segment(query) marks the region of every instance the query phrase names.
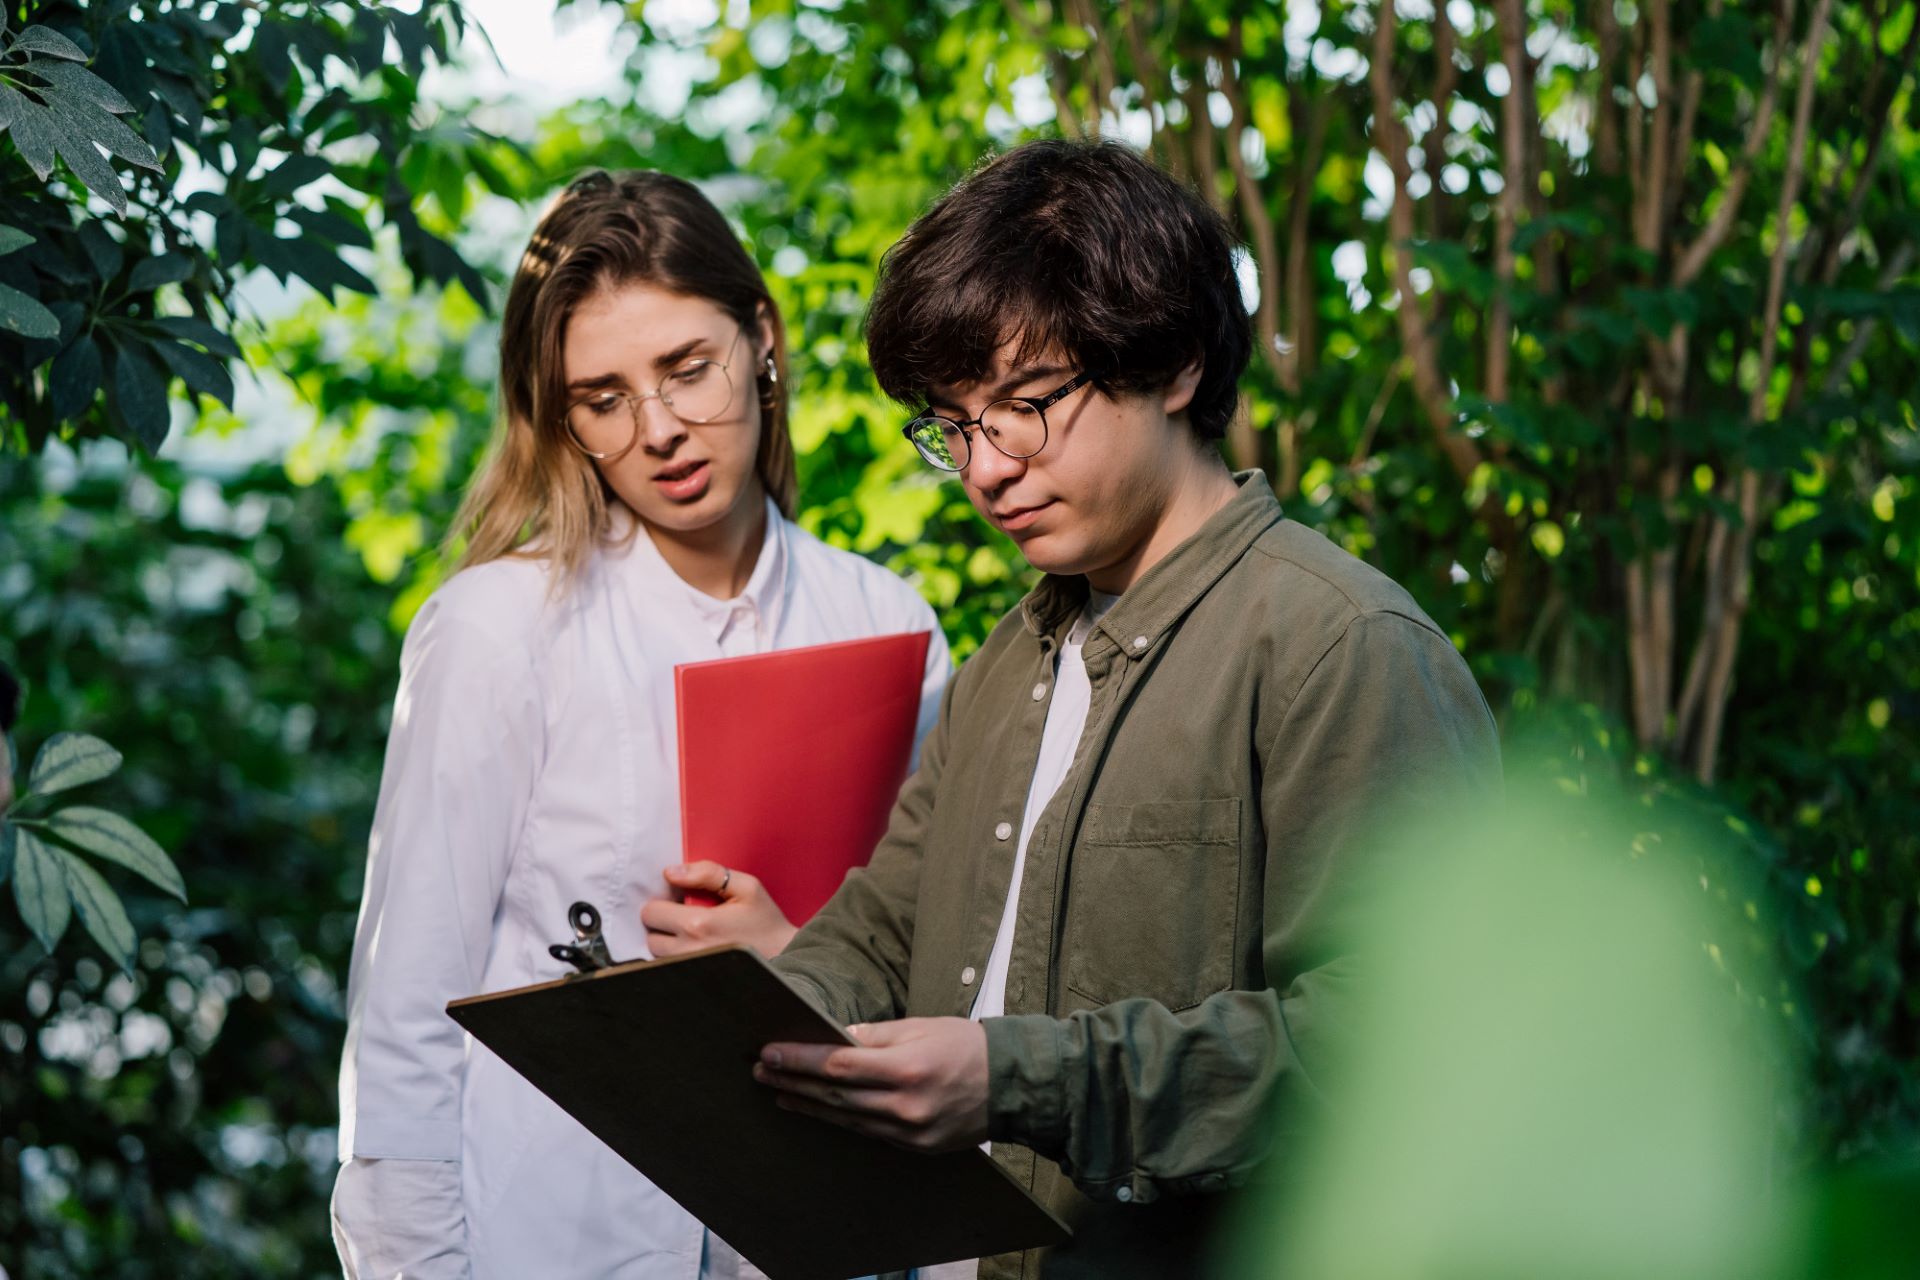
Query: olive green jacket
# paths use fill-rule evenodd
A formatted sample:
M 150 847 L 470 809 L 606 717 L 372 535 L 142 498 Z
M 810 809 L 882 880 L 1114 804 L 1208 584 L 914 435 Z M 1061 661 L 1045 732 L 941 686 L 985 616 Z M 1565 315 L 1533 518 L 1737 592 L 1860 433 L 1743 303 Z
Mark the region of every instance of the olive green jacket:
M 1037 823 L 1026 854 L 1003 1017 L 987 1020 L 993 1157 L 1076 1229 L 1070 1246 L 983 1260 L 981 1277 L 1191 1275 L 1221 1191 L 1246 1180 L 1277 1147 L 1271 1105 L 1312 1096 L 1354 965 L 1336 941 L 1362 828 L 1385 808 L 1499 788 L 1495 725 L 1463 659 L 1403 588 L 1283 514 L 1264 477 L 1248 472 L 1231 502 L 1129 589 L 1094 628 L 1082 651 L 1093 697 L 1072 769 Z M 844 1023 L 969 1013 L 1006 904 L 1016 845 L 1064 637 L 1087 596 L 1084 578 L 1045 579 L 958 672 L 870 866 L 854 873 L 776 962 L 782 973 Z

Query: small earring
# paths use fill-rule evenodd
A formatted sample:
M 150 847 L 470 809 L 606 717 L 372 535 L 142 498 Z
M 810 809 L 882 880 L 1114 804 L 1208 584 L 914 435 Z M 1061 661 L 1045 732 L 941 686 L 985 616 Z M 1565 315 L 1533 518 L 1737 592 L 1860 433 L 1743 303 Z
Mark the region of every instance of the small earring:
M 764 369 L 764 375 L 770 384 L 778 386 L 779 381 L 779 375 L 773 355 L 769 355 L 766 359 Z

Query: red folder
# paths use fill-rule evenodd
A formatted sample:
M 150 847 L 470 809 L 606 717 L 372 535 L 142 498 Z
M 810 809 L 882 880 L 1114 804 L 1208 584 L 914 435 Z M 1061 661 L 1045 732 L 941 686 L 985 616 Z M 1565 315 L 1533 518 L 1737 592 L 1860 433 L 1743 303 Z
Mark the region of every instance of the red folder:
M 793 924 L 805 923 L 836 891 L 851 868 L 865 865 L 882 835 L 910 762 L 930 635 L 923 631 L 678 666 L 675 670 L 684 858 L 711 861 L 759 877 Z

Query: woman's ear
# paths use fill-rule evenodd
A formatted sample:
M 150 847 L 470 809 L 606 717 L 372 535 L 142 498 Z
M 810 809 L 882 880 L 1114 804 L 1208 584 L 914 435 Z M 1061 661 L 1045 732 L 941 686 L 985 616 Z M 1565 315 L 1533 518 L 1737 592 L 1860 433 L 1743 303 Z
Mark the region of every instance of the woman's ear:
M 763 302 L 756 305 L 755 365 L 756 375 L 763 369 L 769 356 L 773 351 L 775 343 L 775 331 L 771 309 Z
M 1163 393 L 1163 410 L 1170 417 L 1187 410 L 1197 390 L 1204 368 L 1203 361 L 1197 358 L 1177 373 Z

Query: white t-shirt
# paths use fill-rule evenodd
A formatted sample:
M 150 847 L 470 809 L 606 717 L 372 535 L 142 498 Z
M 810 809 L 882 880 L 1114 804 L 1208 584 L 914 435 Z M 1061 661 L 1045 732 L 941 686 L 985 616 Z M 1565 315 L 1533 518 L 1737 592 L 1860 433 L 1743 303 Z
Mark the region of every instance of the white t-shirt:
M 1084 609 L 1069 631 L 1057 660 L 1055 681 L 1040 748 L 1023 813 L 1022 823 L 1006 904 L 971 1016 L 977 1020 L 1003 1015 L 1017 907 L 1028 845 L 1039 817 L 1070 771 L 1090 708 L 1091 691 L 1082 656 L 1084 645 L 1094 626 L 1120 597 L 1093 590 Z
M 640 905 L 667 892 L 662 870 L 682 860 L 673 667 L 680 663 L 918 630 L 932 631 L 918 731 L 934 720 L 952 660 L 932 611 L 909 585 L 877 564 L 820 542 L 769 508 L 766 539 L 746 589 L 732 601 L 707 597 L 676 576 L 643 531 L 624 549 L 599 550 L 571 592 L 550 600 L 545 562 L 507 558 L 455 574 L 425 605 L 407 635 L 348 986 L 348 1032 L 340 1079 L 342 1172 L 333 1201 L 337 1237 L 350 1274 L 414 1280 L 513 1280 L 548 1275 L 694 1280 L 726 1255 L 691 1216 L 443 1013 L 449 999 L 559 978 L 567 969 L 546 948 L 567 937 L 567 906 L 582 898 L 600 908 L 608 949 L 620 961 L 649 955 Z

